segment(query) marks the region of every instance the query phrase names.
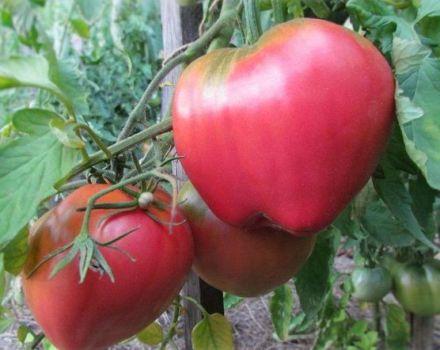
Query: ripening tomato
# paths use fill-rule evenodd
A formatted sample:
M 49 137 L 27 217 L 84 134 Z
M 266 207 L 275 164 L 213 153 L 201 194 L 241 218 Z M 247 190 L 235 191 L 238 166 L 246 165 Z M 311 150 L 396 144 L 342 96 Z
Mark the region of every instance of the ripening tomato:
M 173 128 L 176 147 L 187 175 L 211 210 L 222 220 L 235 226 L 256 224 L 277 226 L 296 235 L 311 235 L 329 225 L 364 185 L 374 170 L 389 138 L 394 116 L 394 79 L 388 63 L 371 42 L 346 28 L 323 20 L 313 19 L 298 19 L 275 26 L 264 34 L 252 47 L 219 49 L 199 58 L 186 68 L 178 81 L 173 101 Z
M 419 316 L 429 317 L 440 314 L 440 261 L 433 259 L 422 264 L 411 262 L 397 264 L 393 272 L 393 294 L 405 310 Z
M 90 350 L 103 349 L 135 334 L 155 319 L 167 308 L 179 291 L 191 266 L 193 257 L 193 242 L 189 227 L 185 224 L 174 226 L 172 234 L 169 233 L 169 225 L 160 223 L 152 219 L 141 209 L 125 210 L 109 210 L 97 209 L 92 211 L 89 229 L 93 238 L 100 242 L 107 242 L 126 232 L 135 229 L 132 233 L 113 244 L 118 250 L 107 247 L 98 248 L 109 264 L 115 277 L 114 283 L 98 269 L 90 268 L 84 282 L 79 285 L 78 257 L 50 280 L 49 276 L 54 266 L 66 253 L 57 256 L 41 266 L 28 278 L 29 272 L 45 257 L 56 249 L 72 241 L 79 233 L 84 213 L 77 210 L 87 205 L 88 198 L 108 186 L 95 184 L 82 187 L 70 194 L 63 202 L 41 218 L 31 230 L 30 243 L 30 253 L 23 272 L 23 284 L 26 301 L 45 334 L 54 345 L 63 350 Z M 121 191 L 114 191 L 101 198 L 97 203 L 117 203 L 133 200 L 130 196 Z M 147 210 L 160 220 L 166 222 L 171 220 L 170 209 L 158 209 L 152 205 Z M 159 189 L 155 194 L 156 199 L 166 203 L 170 203 L 169 195 Z M 174 220 L 180 222 L 184 218 L 178 211 Z M 130 260 L 121 250 L 136 260 Z
M 179 194 L 180 207 L 188 221 L 193 234 L 195 251 L 193 269 L 201 278 L 214 287 L 240 296 L 251 297 L 263 294 L 288 281 L 300 269 L 311 253 L 316 237 L 294 237 L 288 233 L 272 228 L 258 228 L 254 229 L 236 228 L 221 221 L 211 212 L 192 185 L 188 182 L 182 188 Z
M 387 269 L 381 266 L 377 266 L 372 268 L 366 267 L 356 267 L 351 274 L 351 279 L 353 286 L 353 297 L 359 301 L 370 302 L 376 302 L 382 299 L 387 293 L 391 291 L 392 281 L 391 276 Z

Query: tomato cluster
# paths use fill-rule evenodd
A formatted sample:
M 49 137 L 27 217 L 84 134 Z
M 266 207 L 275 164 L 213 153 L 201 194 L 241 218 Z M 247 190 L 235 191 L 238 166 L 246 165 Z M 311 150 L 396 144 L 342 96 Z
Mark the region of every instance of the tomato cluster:
M 56 256 L 27 276 L 47 255 L 72 241 L 80 231 L 84 215 L 79 209 L 87 206 L 88 199 L 108 185 L 87 185 L 75 191 L 34 226 L 30 242 L 30 254 L 24 272 L 24 291 L 31 310 L 51 341 L 62 349 L 100 349 L 131 336 L 160 315 L 179 291 L 194 259 L 193 269 L 210 284 L 225 291 L 244 296 L 254 296 L 267 292 L 290 279 L 302 266 L 313 249 L 316 233 L 331 223 L 366 182 L 373 171 L 388 139 L 394 114 L 394 80 L 387 62 L 369 41 L 351 31 L 322 20 L 300 19 L 273 27 L 253 46 L 241 49 L 220 49 L 197 59 L 183 73 L 177 85 L 173 105 L 173 125 L 176 147 L 193 187 L 186 184 L 180 195 L 180 212 L 165 206 L 148 205 L 127 211 L 92 210 L 89 230 L 93 239 L 99 242 L 111 241 L 123 232 L 134 231 L 110 247 L 97 246 L 116 276 L 114 284 L 97 266 L 89 271 L 84 283 L 79 284 L 78 258 L 50 279 L 51 270 L 68 252 Z M 130 196 L 118 190 L 101 198 L 99 203 L 129 202 Z M 153 198 L 169 204 L 170 197 L 158 189 Z M 172 235 L 166 222 L 184 221 L 188 221 L 174 226 Z

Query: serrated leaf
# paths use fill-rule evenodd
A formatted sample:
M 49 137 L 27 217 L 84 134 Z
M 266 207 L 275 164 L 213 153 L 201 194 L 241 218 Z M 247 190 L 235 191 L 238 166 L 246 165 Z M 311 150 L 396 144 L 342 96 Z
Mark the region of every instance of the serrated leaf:
M 35 56 L 31 57 L 16 57 L 0 60 L 0 89 L 14 88 L 19 87 L 34 87 L 46 90 L 54 94 L 63 102 L 70 113 L 74 114 L 74 107 L 71 100 L 50 78 L 50 68 L 47 60 L 40 56 Z
M 406 318 L 406 314 L 404 310 L 399 306 L 394 304 L 385 304 L 385 333 L 386 339 L 387 349 L 392 350 L 404 350 L 409 348 L 410 332 L 410 327 Z
M 376 200 L 368 203 L 365 215 L 362 219 L 363 226 L 371 236 L 383 244 L 398 247 L 403 247 L 412 245 L 416 239 L 401 225 L 399 221 L 394 218 L 391 213 L 381 200 Z
M 3 250 L 5 270 L 10 273 L 14 275 L 18 275 L 21 271 L 25 263 L 27 257 L 28 247 L 28 230 L 26 225 L 17 235 L 11 242 L 9 242 Z
M 408 154 L 418 166 L 425 176 L 430 186 L 440 190 L 440 118 L 440 106 L 437 102 L 440 98 L 440 59 L 425 56 L 421 59 L 414 60 L 418 62 L 404 71 L 396 70 L 396 74 L 401 90 L 396 96 L 397 114 Z M 397 39 L 393 43 L 393 61 L 398 61 L 400 52 L 405 48 L 414 56 L 420 55 L 420 49 L 410 47 L 411 42 Z
M 158 323 L 154 322 L 153 322 L 141 331 L 136 335 L 137 339 L 143 343 L 144 343 L 151 346 L 157 345 L 162 342 L 164 338 L 163 336 L 163 332 L 162 328 Z
M 239 304 L 243 301 L 243 298 L 229 293 L 224 293 L 223 299 L 224 309 L 227 309 L 232 308 Z
M 72 18 L 71 20 L 70 18 L 70 23 L 74 31 L 81 37 L 85 39 L 91 38 L 90 37 L 90 31 L 89 26 L 87 22 L 79 18 Z
M 44 133 L 39 119 L 35 125 L 36 133 L 19 138 L 0 146 L 0 248 L 4 248 L 20 231 L 36 213 L 36 209 L 41 201 L 56 192 L 53 186 L 59 179 L 66 175 L 76 163 L 80 156 L 80 151 L 63 146 L 50 130 L 47 124 L 47 131 Z M 48 115 L 45 119 L 49 120 L 53 115 Z M 39 115 L 34 121 L 43 116 Z M 32 129 L 31 124 L 28 129 Z
M 307 262 L 296 276 L 295 281 L 296 290 L 301 304 L 301 308 L 306 314 L 308 318 L 314 317 L 323 307 L 323 302 L 331 286 L 330 275 L 333 265 L 334 258 L 339 240 L 339 232 L 335 229 L 330 229 L 320 232 L 313 251 Z
M 274 327 L 276 333 L 280 340 L 284 341 L 288 338 L 292 317 L 294 302 L 292 292 L 288 285 L 282 285 L 274 290 L 274 294 L 271 299 L 270 308 L 272 323 Z
M 207 315 L 192 329 L 192 343 L 194 350 L 233 350 L 233 339 L 232 328 L 228 320 L 222 314 L 214 313 L 216 314 Z

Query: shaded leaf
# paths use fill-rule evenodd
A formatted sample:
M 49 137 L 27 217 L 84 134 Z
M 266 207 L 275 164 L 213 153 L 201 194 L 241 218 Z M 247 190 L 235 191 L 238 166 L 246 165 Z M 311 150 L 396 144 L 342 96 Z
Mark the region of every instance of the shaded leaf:
M 382 164 L 384 172 L 384 177 L 373 177 L 373 183 L 378 193 L 393 215 L 412 236 L 416 239 L 432 249 L 439 252 L 439 248 L 434 245 L 426 236 L 416 218 L 412 210 L 412 200 L 410 195 L 395 170 L 387 164 Z
M 21 271 L 25 263 L 27 257 L 28 247 L 28 230 L 26 225 L 17 235 L 13 240 L 9 242 L 3 250 L 5 270 L 10 273 L 14 275 L 18 275 Z
M 403 350 L 409 348 L 410 332 L 410 327 L 406 317 L 405 311 L 399 306 L 395 304 L 385 304 L 385 310 L 386 314 L 384 327 L 386 339 L 387 349 L 392 350 Z
M 274 294 L 271 299 L 270 308 L 272 323 L 274 327 L 276 333 L 280 340 L 284 341 L 288 338 L 292 317 L 294 302 L 292 292 L 288 285 L 286 284 L 279 287 L 274 290 Z
M 365 215 L 362 219 L 363 227 L 367 230 L 370 235 L 383 244 L 399 247 L 403 247 L 412 245 L 416 239 L 404 228 L 400 222 L 393 217 L 391 213 L 381 200 L 376 200 L 368 203 Z
M 339 241 L 339 232 L 335 229 L 330 229 L 320 232 L 313 251 L 310 257 L 304 266 L 295 277 L 295 284 L 302 309 L 309 318 L 314 317 L 324 306 L 324 300 L 331 286 L 330 275 L 332 270 L 334 258 Z

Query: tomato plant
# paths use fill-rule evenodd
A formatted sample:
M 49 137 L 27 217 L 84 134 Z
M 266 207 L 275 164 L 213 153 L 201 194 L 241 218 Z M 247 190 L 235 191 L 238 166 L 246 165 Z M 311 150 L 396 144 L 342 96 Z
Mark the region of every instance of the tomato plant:
M 241 49 L 224 49 L 216 50 L 198 59 L 186 68 L 177 84 L 173 104 L 173 125 L 175 144 L 188 177 L 212 211 L 222 220 L 236 227 L 255 223 L 280 227 L 300 236 L 313 234 L 329 225 L 367 181 L 377 164 L 387 142 L 394 117 L 394 81 L 390 67 L 379 51 L 366 39 L 336 24 L 316 19 L 300 19 L 275 26 L 263 35 L 254 46 Z
M 166 222 L 184 219 L 177 211 L 175 218 L 171 218 L 170 209 L 160 209 L 152 205 L 146 210 L 157 219 L 151 219 L 142 209 L 122 210 L 94 209 L 91 214 L 89 228 L 93 239 L 102 243 L 110 241 L 127 231 L 135 230 L 110 246 L 98 248 L 111 267 L 115 278 L 114 283 L 103 273 L 101 265 L 93 264 L 83 283 L 79 283 L 79 270 L 77 264 L 69 264 L 50 279 L 51 271 L 66 253 L 55 256 L 32 272 L 36 265 L 49 254 L 73 240 L 78 234 L 85 214 L 77 210 L 86 206 L 88 197 L 109 186 L 96 184 L 82 187 L 72 193 L 60 204 L 45 215 L 34 225 L 30 240 L 30 252 L 23 272 L 23 284 L 26 300 L 32 312 L 48 338 L 60 349 L 71 350 L 103 349 L 133 335 L 158 317 L 170 304 L 182 286 L 193 259 L 193 241 L 187 224 L 174 225 L 172 235 Z M 117 203 L 129 201 L 133 198 L 118 189 L 102 197 L 98 203 Z M 171 202 L 168 194 L 158 189 L 155 193 L 155 200 L 167 203 Z
M 380 266 L 373 267 L 375 268 L 362 267 L 358 267 L 354 269 L 351 275 L 351 279 L 353 286 L 353 297 L 361 301 L 370 302 L 376 302 L 382 299 L 391 289 L 392 282 L 390 274 L 386 269 Z
M 440 292 L 440 262 L 437 260 L 429 260 L 422 264 L 409 262 L 401 264 L 394 270 L 393 281 L 393 292 L 396 298 L 405 310 L 419 316 L 432 316 L 440 313 L 440 301 L 438 297 Z
M 193 269 L 200 277 L 213 286 L 236 295 L 249 297 L 264 294 L 289 280 L 300 269 L 311 253 L 315 241 L 315 237 L 293 237 L 286 232 L 271 228 L 236 228 L 219 220 L 206 205 L 192 185 L 188 181 L 179 192 L 180 207 L 188 221 L 194 236 L 195 253 Z

